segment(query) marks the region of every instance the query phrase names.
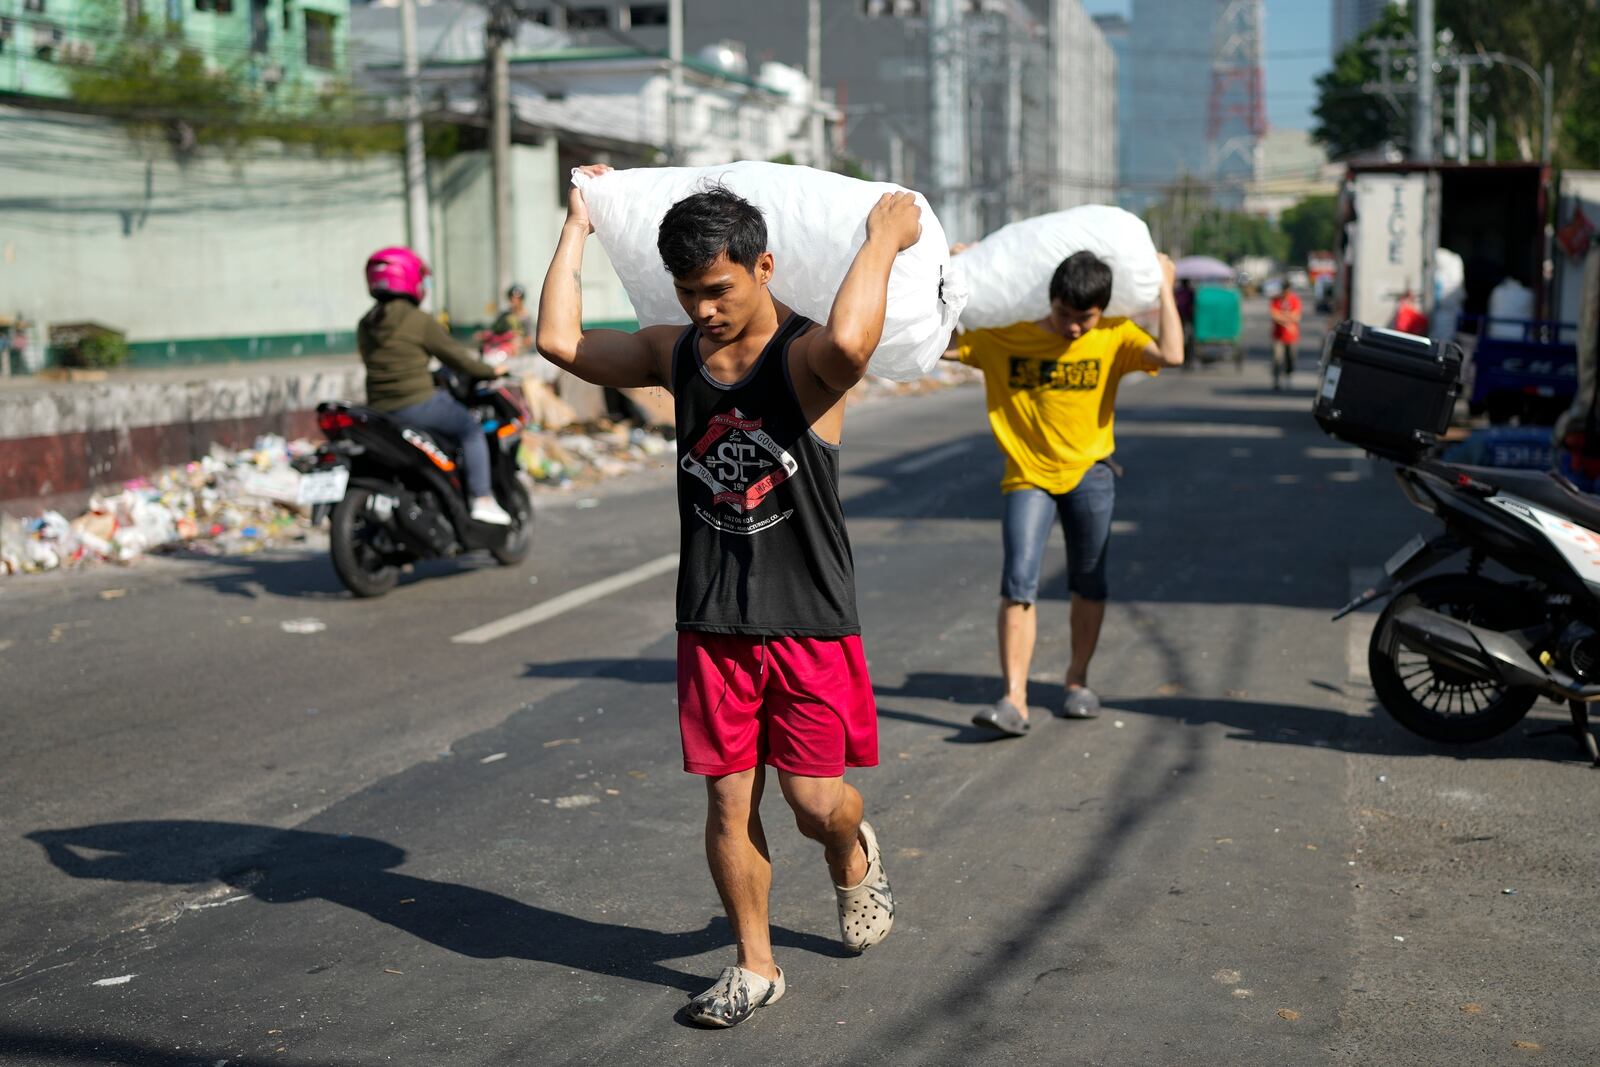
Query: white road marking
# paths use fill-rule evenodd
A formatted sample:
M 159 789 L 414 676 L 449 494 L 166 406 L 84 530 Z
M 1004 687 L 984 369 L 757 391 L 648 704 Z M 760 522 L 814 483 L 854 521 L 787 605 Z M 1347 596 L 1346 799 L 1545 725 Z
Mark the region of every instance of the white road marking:
M 451 642 L 462 644 L 484 644 L 520 630 L 548 620 L 675 569 L 679 560 L 678 553 L 671 553 L 631 569 L 567 592 L 540 604 L 454 636 Z
M 932 467 L 971 450 L 974 445 L 970 442 L 957 442 L 942 447 L 897 465 L 893 471 L 898 474 L 912 474 Z

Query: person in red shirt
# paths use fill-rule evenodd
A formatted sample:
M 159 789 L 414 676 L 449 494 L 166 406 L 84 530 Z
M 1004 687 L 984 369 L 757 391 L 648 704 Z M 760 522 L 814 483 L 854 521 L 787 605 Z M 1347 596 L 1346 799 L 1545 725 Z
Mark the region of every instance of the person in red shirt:
M 1299 342 L 1302 304 L 1291 285 L 1285 282 L 1282 291 L 1270 301 L 1270 313 L 1272 324 L 1273 389 L 1278 391 L 1293 374 L 1297 347 Z

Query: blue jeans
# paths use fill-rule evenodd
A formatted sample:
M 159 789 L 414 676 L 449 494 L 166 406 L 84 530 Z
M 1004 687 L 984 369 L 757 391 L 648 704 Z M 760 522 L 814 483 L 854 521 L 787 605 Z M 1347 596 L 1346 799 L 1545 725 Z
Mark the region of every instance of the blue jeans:
M 1019 489 L 1005 494 L 1003 525 L 1004 558 L 1001 597 L 1016 603 L 1031 604 L 1037 600 L 1043 553 L 1053 520 L 1060 519 L 1067 549 L 1069 590 L 1087 600 L 1104 601 L 1108 596 L 1106 573 L 1109 537 L 1114 500 L 1114 472 L 1103 461 L 1090 468 L 1072 491 L 1054 496 L 1038 488 Z
M 444 437 L 446 446 L 452 441 L 460 446 L 465 478 L 470 495 L 474 498 L 492 495 L 489 456 L 482 427 L 470 411 L 444 390 L 439 389 L 427 401 L 389 413 L 391 418 Z

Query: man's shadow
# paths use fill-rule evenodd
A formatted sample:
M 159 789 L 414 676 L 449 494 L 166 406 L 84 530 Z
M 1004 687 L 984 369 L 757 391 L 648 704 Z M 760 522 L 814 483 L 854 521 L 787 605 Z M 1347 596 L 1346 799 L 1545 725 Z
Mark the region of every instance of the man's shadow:
M 718 916 L 696 931 L 664 932 L 574 917 L 475 888 L 393 872 L 406 858 L 405 850 L 377 839 L 231 823 L 178 820 L 120 822 L 28 833 L 58 869 L 76 878 L 192 886 L 215 878 L 266 903 L 285 904 L 317 898 L 347 907 L 450 951 L 474 958 L 521 958 L 698 993 L 708 980 L 664 965 L 663 961 L 695 956 L 734 943 L 726 920 Z M 775 945 L 841 958 L 845 950 L 832 940 L 773 926 Z

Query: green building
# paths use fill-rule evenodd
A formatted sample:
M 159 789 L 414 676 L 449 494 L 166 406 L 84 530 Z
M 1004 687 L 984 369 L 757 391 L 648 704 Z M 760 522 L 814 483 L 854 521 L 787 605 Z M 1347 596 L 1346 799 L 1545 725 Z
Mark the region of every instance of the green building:
M 0 94 L 61 99 L 69 96 L 67 67 L 98 62 L 131 22 L 141 19 L 193 48 L 218 68 L 238 70 L 269 92 L 283 85 L 313 88 L 348 75 L 347 47 L 349 0 L 0 0 Z

